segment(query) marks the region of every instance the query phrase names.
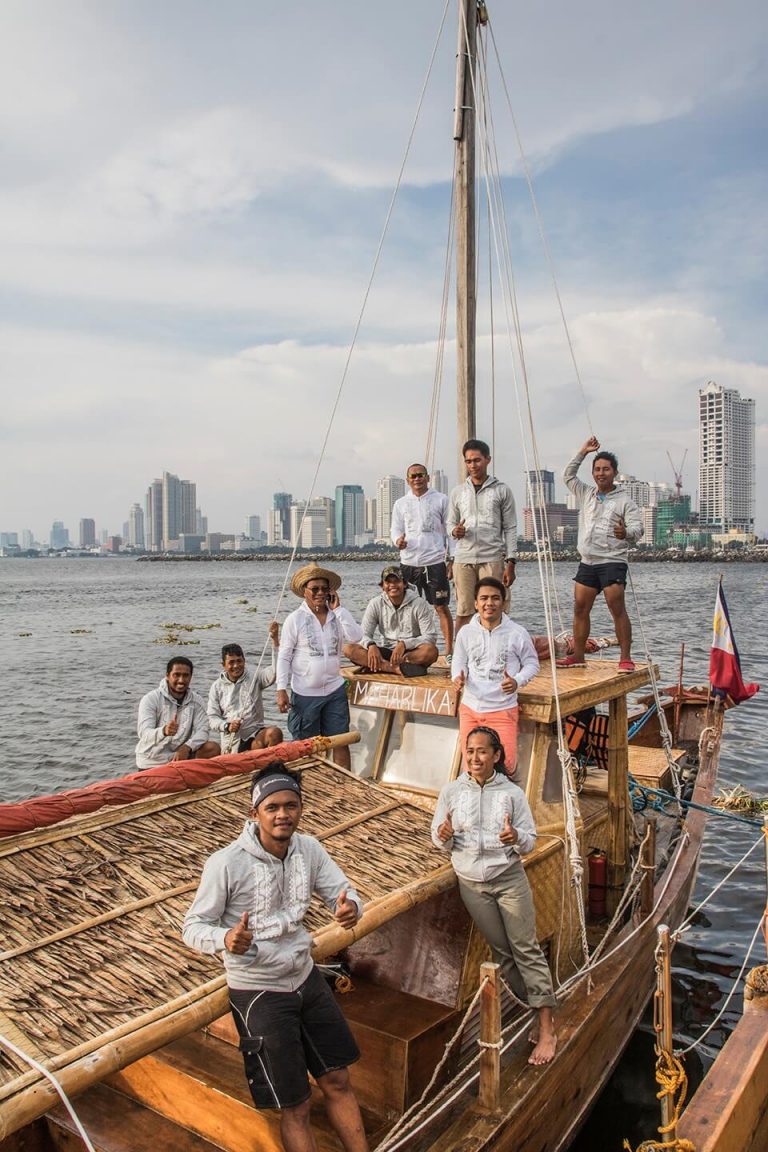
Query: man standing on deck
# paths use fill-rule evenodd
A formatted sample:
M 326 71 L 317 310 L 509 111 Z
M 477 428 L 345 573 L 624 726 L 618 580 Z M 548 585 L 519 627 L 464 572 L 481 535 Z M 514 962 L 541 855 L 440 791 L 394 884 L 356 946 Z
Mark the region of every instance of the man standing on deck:
M 491 459 L 489 445 L 473 438 L 464 444 L 462 452 L 468 475 L 465 483 L 454 488 L 450 495 L 447 527 L 453 538 L 458 541 L 454 559 L 453 572 L 457 598 L 456 633 L 470 620 L 474 609 L 475 588 L 479 579 L 486 576 L 500 580 L 507 591 L 504 608 L 508 609 L 510 588 L 515 579 L 517 536 L 516 506 L 511 489 L 487 472 Z
M 444 654 L 449 657 L 453 650 L 453 621 L 450 610 L 450 580 L 452 576 L 452 558 L 456 543 L 447 528 L 448 496 L 429 487 L 429 475 L 425 464 L 411 464 L 407 470 L 406 479 L 411 491 L 396 501 L 392 509 L 391 538 L 401 554 L 401 567 L 404 580 L 416 589 L 436 611 L 444 641 Z
M 277 760 L 253 778 L 249 818 L 239 838 L 207 859 L 198 891 L 184 921 L 183 938 L 189 947 L 206 954 L 222 954 L 226 973 L 231 1009 L 239 1035 L 249 1087 L 256 1109 L 280 1109 L 280 1133 L 285 1152 L 312 1152 L 317 1149 L 310 1125 L 311 1075 L 323 1093 L 328 1117 L 346 1152 L 367 1152 L 368 1147 L 359 1107 L 350 1085 L 348 1067 L 359 1058 L 359 1050 L 330 989 L 311 958 L 312 938 L 302 924 L 314 893 L 319 894 L 342 928 L 354 928 L 362 911 L 362 900 L 317 839 L 297 832 L 302 810 L 300 778 Z
M 222 754 L 219 745 L 209 739 L 209 725 L 204 702 L 190 687 L 194 664 L 187 657 L 172 657 L 168 662 L 165 676 L 157 688 L 144 696 L 139 705 L 137 729 L 136 763 L 139 770 L 155 767 L 172 761 L 210 758 Z
M 343 653 L 360 668 L 375 672 L 391 673 L 407 676 L 423 676 L 437 659 L 436 634 L 432 612 L 427 603 L 405 582 L 401 568 L 396 565 L 389 565 L 383 569 L 381 583 L 382 592 L 368 603 L 362 621 L 362 643 L 346 643 Z
M 277 705 L 280 713 L 288 713 L 288 728 L 294 740 L 320 735 L 331 736 L 349 731 L 350 716 L 345 682 L 340 673 L 340 662 L 345 642 L 360 642 L 363 631 L 348 611 L 340 606 L 338 594 L 342 579 L 334 572 L 311 564 L 298 569 L 291 580 L 291 591 L 304 602 L 284 622 L 277 664 Z M 341 767 L 350 768 L 349 747 L 336 747 L 333 760 Z
M 619 672 L 632 673 L 636 667 L 630 656 L 632 635 L 631 623 L 625 607 L 625 588 L 627 579 L 629 547 L 643 536 L 642 520 L 638 506 L 614 485 L 619 463 L 612 452 L 598 451 L 600 442 L 592 435 L 564 470 L 563 477 L 566 485 L 576 498 L 579 515 L 577 545 L 581 560 L 574 581 L 573 653 L 556 661 L 558 667 L 582 667 L 585 663 L 584 654 L 589 635 L 591 608 L 601 590 L 613 618 L 620 649 Z M 593 486 L 577 479 L 577 472 L 586 456 L 596 451 L 592 467 Z

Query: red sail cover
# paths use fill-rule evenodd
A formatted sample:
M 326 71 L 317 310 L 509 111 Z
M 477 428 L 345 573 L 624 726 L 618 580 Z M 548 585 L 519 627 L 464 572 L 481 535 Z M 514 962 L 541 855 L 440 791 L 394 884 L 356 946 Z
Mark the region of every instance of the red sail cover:
M 311 738 L 245 753 L 224 755 L 212 759 L 176 761 L 119 778 L 95 783 L 81 788 L 13 803 L 0 804 L 0 838 L 55 824 L 74 815 L 93 812 L 103 807 L 125 804 L 154 795 L 202 788 L 224 777 L 249 773 L 275 760 L 290 762 L 312 754 L 317 742 Z
M 718 586 L 714 616 L 713 637 L 710 659 L 710 683 L 714 691 L 729 698 L 732 703 L 737 704 L 749 698 L 758 692 L 759 684 L 745 684 L 742 678 L 740 660 L 732 630 L 723 588 L 721 581 Z

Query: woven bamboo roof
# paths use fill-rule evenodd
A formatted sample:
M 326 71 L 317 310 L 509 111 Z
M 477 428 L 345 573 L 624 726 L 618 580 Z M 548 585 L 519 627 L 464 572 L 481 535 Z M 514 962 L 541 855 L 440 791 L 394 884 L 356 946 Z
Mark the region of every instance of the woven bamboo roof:
M 225 779 L 199 790 L 142 800 L 6 839 L 0 846 L 0 1032 L 47 1066 L 62 1070 L 117 1037 L 125 1037 L 224 986 L 220 960 L 189 951 L 179 933 L 207 856 L 240 835 L 249 804 L 249 776 Z M 376 785 L 363 781 L 317 757 L 301 762 L 304 808 L 301 830 L 321 839 L 367 904 L 445 869 L 445 857 L 431 846 L 428 813 Z M 17 1126 L 13 1099 L 41 1079 L 20 1060 L 0 1047 L 0 1139 Z M 308 911 L 306 926 L 316 934 L 334 921 L 319 900 Z

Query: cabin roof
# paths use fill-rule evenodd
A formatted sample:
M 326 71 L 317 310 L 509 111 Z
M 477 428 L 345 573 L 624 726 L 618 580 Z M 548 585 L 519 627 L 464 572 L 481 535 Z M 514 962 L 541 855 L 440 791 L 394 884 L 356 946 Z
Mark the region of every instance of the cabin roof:
M 201 986 L 223 975 L 220 960 L 190 951 L 180 939 L 181 922 L 196 889 L 205 858 L 240 835 L 249 804 L 249 775 L 223 780 L 202 789 L 146 799 L 3 840 L 0 847 L 0 1031 L 35 1058 L 64 1066 L 74 1057 L 97 1051 L 105 1033 L 140 1027 L 150 1014 L 160 1015 L 182 996 L 196 996 Z M 318 757 L 296 762 L 302 773 L 304 808 L 301 830 L 320 838 L 366 902 L 388 895 L 407 884 L 445 869 L 446 858 L 431 845 L 428 813 L 380 787 L 361 780 Z M 22 1061 L 0 1049 L 0 1105 L 36 1077 Z M 333 921 L 327 909 L 317 900 L 307 913 L 306 926 L 314 933 Z
M 556 694 L 560 696 L 560 715 L 564 716 L 635 691 L 651 682 L 648 664 L 638 664 L 634 673 L 618 673 L 618 660 L 590 659 L 583 668 L 556 669 L 557 687 L 555 691 L 551 661 L 544 662 L 538 675 L 518 692 L 518 698 L 522 717 L 548 724 L 557 720 Z M 350 702 L 355 705 L 416 712 L 434 715 L 456 716 L 461 695 L 453 684 L 446 667 L 422 677 L 406 678 L 389 674 L 359 672 L 352 668 L 343 668 L 342 673 L 350 684 Z

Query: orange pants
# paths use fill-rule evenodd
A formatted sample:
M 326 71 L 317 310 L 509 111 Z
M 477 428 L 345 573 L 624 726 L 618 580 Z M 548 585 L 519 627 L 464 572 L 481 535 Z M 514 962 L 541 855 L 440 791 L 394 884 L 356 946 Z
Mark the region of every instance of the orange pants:
M 463 753 L 466 753 L 466 743 L 469 732 L 475 727 L 482 726 L 494 729 L 500 738 L 504 751 L 505 768 L 509 776 L 514 776 L 517 760 L 518 706 L 491 712 L 477 712 L 462 703 L 459 709 L 460 735 Z

